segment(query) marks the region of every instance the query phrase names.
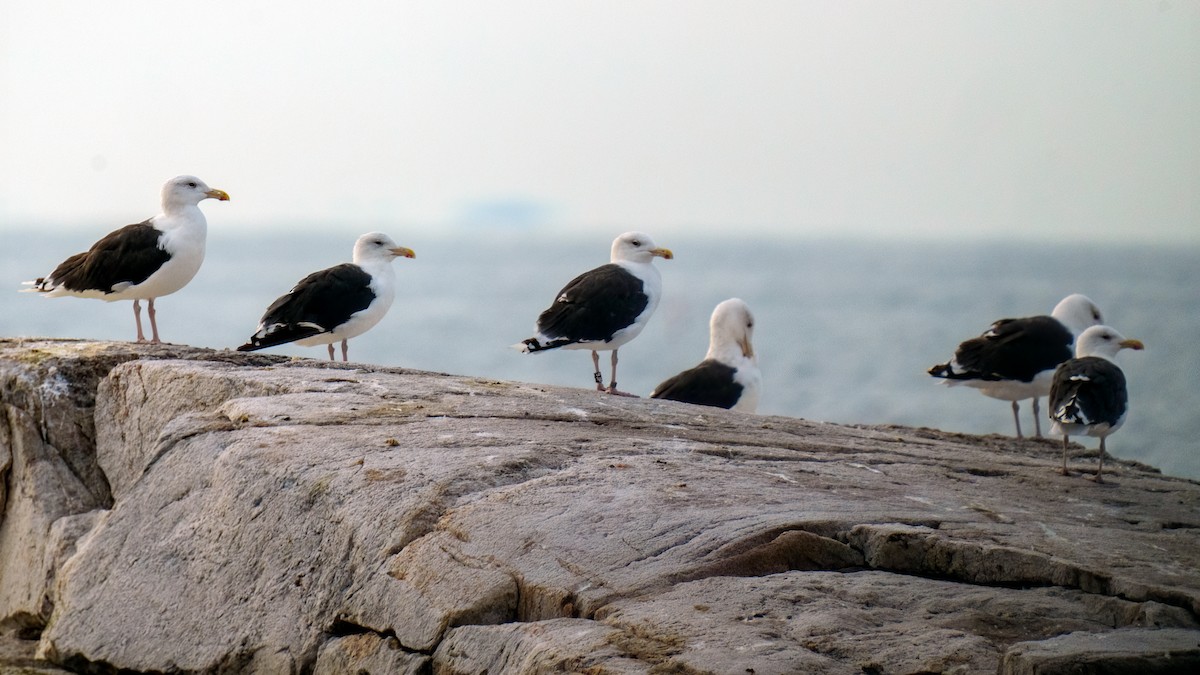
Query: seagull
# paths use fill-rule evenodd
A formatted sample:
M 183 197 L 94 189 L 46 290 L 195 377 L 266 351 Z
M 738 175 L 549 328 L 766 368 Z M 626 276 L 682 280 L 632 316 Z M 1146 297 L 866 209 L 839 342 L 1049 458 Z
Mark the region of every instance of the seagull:
M 963 384 L 979 389 L 985 396 L 1011 401 L 1017 438 L 1022 438 L 1018 401 L 1032 397 L 1036 437 L 1041 438 L 1039 398 L 1048 394 L 1054 369 L 1073 355 L 1071 349 L 1075 336 L 1090 326 L 1102 323 L 1101 311 L 1089 298 L 1080 294 L 1071 294 L 1058 303 L 1050 315 L 997 320 L 981 336 L 962 342 L 949 362 L 931 367 L 927 372 L 951 385 Z
M 310 274 L 297 283 L 287 294 L 278 298 L 267 308 L 255 332 L 246 343 L 238 347 L 237 351 L 252 351 L 292 342 L 302 346 L 327 345 L 330 361 L 335 360 L 334 343 L 341 341 L 342 361 L 348 361 L 348 340 L 364 333 L 378 323 L 390 308 L 395 294 L 395 275 L 391 262 L 397 257 L 416 258 L 412 249 L 397 246 L 391 238 L 381 232 L 371 232 L 358 237 L 353 250 L 353 263 L 344 263 Z
M 1143 350 L 1145 345 L 1139 340 L 1125 338 L 1113 328 L 1101 324 L 1087 329 L 1079 336 L 1075 351 L 1075 357 L 1059 365 L 1055 372 L 1049 396 L 1049 415 L 1052 422 L 1051 433 L 1063 435 L 1063 459 L 1061 474 L 1068 475 L 1066 458 L 1069 434 L 1082 434 L 1100 438 L 1098 471 L 1091 479 L 1101 483 L 1106 437 L 1121 427 L 1128 411 L 1128 395 L 1124 374 L 1114 361 L 1117 354 L 1121 349 Z
M 761 386 L 761 375 L 751 343 L 754 319 L 746 303 L 737 297 L 720 302 L 713 311 L 710 321 L 710 344 L 705 358 L 699 365 L 675 375 L 658 385 L 650 397 L 725 408 L 753 413 L 758 403 Z
M 628 232 L 616 237 L 611 248 L 611 262 L 579 275 L 563 288 L 549 308 L 542 312 L 535 323 L 536 335 L 512 346 L 521 352 L 528 353 L 558 348 L 591 350 L 597 390 L 616 395 L 633 396 L 617 389 L 616 374 L 619 348 L 633 339 L 640 333 L 657 307 L 661 294 L 661 275 L 652 262 L 655 257 L 673 259 L 671 250 L 658 247 L 648 235 L 638 232 Z M 599 364 L 599 351 L 611 351 L 612 378 L 608 387 L 604 386 Z
M 206 218 L 197 205 L 205 199 L 230 200 L 227 192 L 211 188 L 196 176 L 182 175 L 167 181 L 161 191 L 162 213 L 140 223 L 128 225 L 110 233 L 95 243 L 88 251 L 71 256 L 60 264 L 47 276 L 24 284 L 33 287 L 25 290 L 44 294 L 48 297 L 70 296 L 102 299 L 106 301 L 133 300 L 138 343 L 147 342 L 142 328 L 140 300 L 148 300 L 148 313 L 152 336 L 150 343 L 161 343 L 156 321 L 155 299 L 178 291 L 191 281 L 204 259 L 207 228 Z

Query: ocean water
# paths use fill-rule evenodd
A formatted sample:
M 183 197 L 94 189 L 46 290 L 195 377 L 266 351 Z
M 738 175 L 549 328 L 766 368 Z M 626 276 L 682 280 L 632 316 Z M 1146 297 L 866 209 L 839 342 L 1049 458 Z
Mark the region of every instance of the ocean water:
M 1146 343 L 1146 352 L 1123 352 L 1117 357 L 1129 380 L 1131 410 L 1126 425 L 1107 443 L 1110 453 L 1156 466 L 1168 474 L 1200 479 L 1200 247 L 1017 244 L 1013 243 L 905 243 L 674 235 L 655 239 L 675 252 L 676 260 L 656 260 L 664 280 L 664 300 L 643 334 L 620 351 L 619 384 L 625 390 L 646 396 L 659 381 L 698 362 L 706 352 L 708 314 L 721 299 L 741 296 L 756 315 L 755 346 L 765 378 L 759 413 L 844 423 L 892 423 L 974 433 L 1013 434 L 1010 406 L 965 387 L 945 388 L 924 371 L 949 358 L 958 342 L 981 333 L 996 318 L 1048 313 L 1062 296 L 1081 291 L 1099 304 L 1111 326 Z M 350 342 L 351 360 L 488 378 L 592 388 L 590 354 L 582 350 L 521 355 L 509 346 L 532 334 L 533 321 L 573 275 L 608 261 L 609 236 L 556 236 L 540 230 L 422 232 L 391 231 L 394 240 L 416 250 L 416 259 L 395 261 L 400 291 L 390 313 L 377 328 Z M 207 259 L 196 279 L 182 291 L 157 301 L 160 330 L 165 341 L 217 348 L 235 348 L 252 333 L 264 308 L 308 272 L 348 260 L 357 231 L 232 232 L 211 224 Z M 133 339 L 132 304 L 70 298 L 49 299 L 16 292 L 21 281 L 46 274 L 66 255 L 85 249 L 101 233 L 8 227 L 0 239 L 0 289 L 0 335 Z M 274 353 L 325 359 L 325 348 L 272 348 Z M 1022 407 L 1022 429 L 1033 432 L 1028 402 Z M 601 358 L 607 380 L 607 353 Z

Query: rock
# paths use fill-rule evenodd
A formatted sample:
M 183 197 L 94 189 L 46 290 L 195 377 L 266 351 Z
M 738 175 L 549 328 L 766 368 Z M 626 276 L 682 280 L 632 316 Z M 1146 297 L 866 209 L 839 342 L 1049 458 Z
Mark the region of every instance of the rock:
M 1057 475 L 1058 443 L 891 427 L 855 427 L 740 414 L 664 401 L 604 397 L 594 392 L 308 360 L 246 360 L 238 353 L 88 343 L 0 341 L 0 382 L 24 382 L 1 390 L 8 420 L 0 460 L 11 476 L 27 474 L 30 439 L 71 437 L 62 430 L 40 431 L 34 391 L 52 374 L 27 365 L 29 349 L 50 353 L 81 377 L 59 423 L 95 429 L 70 460 L 93 469 L 77 492 L 103 496 L 41 511 L 30 506 L 44 487 L 9 494 L 1 528 L 40 533 L 36 572 L 21 580 L 27 602 L 5 605 L 4 620 L 40 630 L 39 658 L 76 669 L 178 672 L 517 672 L 994 672 L 1040 650 L 1068 654 L 1079 647 L 1061 636 L 1143 633 L 1200 637 L 1200 484 L 1119 461 L 1107 485 Z M 38 455 L 66 465 L 48 442 Z M 98 392 L 90 408 L 82 391 Z
M 157 381 L 153 392 L 147 391 L 144 383 L 136 379 L 141 371 L 137 369 L 118 369 L 100 382 L 96 415 L 110 422 L 97 427 L 96 454 L 99 464 L 108 480 L 114 498 L 120 499 L 141 476 L 146 467 L 156 459 L 158 434 L 172 421 L 190 412 L 211 410 L 235 395 L 271 396 L 280 392 L 267 385 L 257 389 L 254 383 L 241 379 L 224 383 L 218 380 L 207 379 L 201 387 L 182 372 L 175 378 Z M 239 387 L 233 391 L 227 387 Z
M 117 364 L 140 358 L 173 358 L 183 355 L 198 360 L 227 358 L 219 352 L 169 345 L 140 345 L 62 340 L 22 340 L 0 339 L 0 579 L 0 628 L 14 625 L 21 629 L 38 629 L 48 620 L 51 606 L 48 594 L 62 560 L 60 554 L 73 546 L 62 534 L 79 535 L 75 528 L 60 529 L 56 535 L 51 531 L 58 520 L 111 506 L 112 496 L 107 476 L 97 460 L 94 409 L 99 384 Z M 256 356 L 240 363 L 261 364 L 281 361 L 278 357 Z
M 103 355 L 86 359 L 57 359 L 52 352 L 31 348 L 5 352 L 4 368 L 0 369 L 0 485 L 0 506 L 5 514 L 0 522 L 0 626 L 41 626 L 49 616 L 48 584 L 56 572 L 45 564 L 52 557 L 46 548 L 52 526 L 60 518 L 107 506 L 111 499 L 106 481 L 95 461 L 94 428 L 90 414 L 98 381 L 113 363 Z
M 698 671 L 774 673 L 953 672 L 996 672 L 1002 645 L 1068 630 L 1108 630 L 1115 625 L 1145 625 L 1143 604 L 1053 588 L 1008 589 L 1003 592 L 987 587 L 866 570 L 855 572 L 791 572 L 763 577 L 715 577 L 679 585 L 665 593 L 614 602 L 596 613 L 596 620 L 647 640 L 676 645 L 655 664 L 671 673 Z M 1171 608 L 1170 625 L 1195 625 L 1188 611 Z
M 371 634 L 357 634 L 333 639 L 325 643 L 318 652 L 313 675 L 335 675 L 349 673 L 385 673 L 395 675 L 423 675 L 429 672 L 430 658 L 405 652 L 394 638 L 384 638 Z
M 1084 672 L 1100 672 L 1113 675 L 1163 675 L 1200 672 L 1200 641 L 1195 631 L 1172 629 L 1151 630 L 1141 629 L 1124 629 L 1104 632 L 1075 632 L 1039 642 L 1014 644 L 1005 652 L 1000 675 L 1068 675 Z
M 648 672 L 648 664 L 656 659 L 646 660 L 647 650 L 658 654 L 653 643 L 643 646 L 628 638 L 619 630 L 591 621 L 580 619 L 560 618 L 528 623 L 510 623 L 501 625 L 460 627 L 451 631 L 435 653 L 435 671 L 440 675 L 479 675 L 485 673 L 520 673 L 534 675 L 557 673 L 610 673 L 614 675 Z

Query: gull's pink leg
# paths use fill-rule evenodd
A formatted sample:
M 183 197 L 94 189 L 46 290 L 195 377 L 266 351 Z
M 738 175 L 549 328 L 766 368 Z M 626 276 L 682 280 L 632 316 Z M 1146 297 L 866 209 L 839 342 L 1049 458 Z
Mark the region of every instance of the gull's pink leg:
M 1105 442 L 1105 437 L 1101 437 L 1100 441 L 1099 458 L 1099 466 L 1096 474 L 1089 479 L 1097 483 L 1103 483 L 1102 474 L 1104 458 L 1106 453 Z
M 152 335 L 151 344 L 160 344 L 160 340 L 156 322 L 155 298 L 150 298 L 148 301 L 148 306 L 147 311 L 152 331 Z
M 137 343 L 143 343 L 146 341 L 143 331 L 141 319 L 141 307 L 139 299 L 134 299 L 133 304 L 133 308 L 137 330 Z
M 612 378 L 609 386 L 607 390 L 608 393 L 614 395 L 630 397 L 636 397 L 636 395 L 630 393 L 622 392 L 617 389 L 616 374 L 618 359 L 618 350 L 614 349 L 612 352 L 611 360 L 612 370 Z
M 598 391 L 603 392 L 607 391 L 603 385 L 603 380 L 599 365 L 599 357 L 598 352 L 593 350 L 591 353 L 594 367 L 594 377 Z
M 1063 439 L 1062 460 L 1061 475 L 1068 476 L 1070 474 L 1067 468 L 1067 460 L 1068 436 L 1064 435 Z
M 1033 410 L 1035 425 L 1035 437 L 1039 439 L 1043 437 L 1040 428 L 1040 413 L 1039 398 L 1034 396 L 1033 401 Z

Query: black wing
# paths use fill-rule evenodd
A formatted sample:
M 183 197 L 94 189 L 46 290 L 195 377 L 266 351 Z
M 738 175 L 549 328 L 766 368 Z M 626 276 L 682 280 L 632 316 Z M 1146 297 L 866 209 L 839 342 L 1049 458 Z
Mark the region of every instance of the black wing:
M 350 319 L 352 315 L 367 308 L 376 296 L 370 288 L 371 276 L 357 265 L 346 263 L 311 274 L 300 281 L 293 289 L 270 305 L 262 317 L 260 330 L 245 344 L 238 348 L 239 351 L 250 351 L 291 342 L 323 333 L 330 332 Z
M 610 341 L 615 333 L 632 324 L 645 309 L 649 301 L 643 290 L 643 281 L 616 264 L 606 264 L 576 277 L 561 290 L 553 304 L 538 317 L 537 326 L 539 332 L 551 339 L 564 339 L 569 342 Z
M 95 290 L 107 293 L 114 292 L 113 287 L 121 283 L 137 284 L 142 283 L 172 257 L 159 245 L 161 232 L 153 227 L 148 220 L 141 223 L 129 225 L 110 233 L 98 241 L 86 252 L 74 255 L 58 265 L 48 278 L 38 283 L 46 291 L 47 283 L 77 292 Z
M 1127 410 L 1128 396 L 1125 376 L 1119 367 L 1106 359 L 1095 357 L 1085 357 L 1070 360 L 1059 366 L 1055 373 L 1049 398 L 1050 404 L 1049 409 L 1051 417 L 1060 422 L 1094 425 L 1104 423 L 1115 424 Z
M 962 369 L 954 372 L 948 364 L 931 368 L 930 374 L 951 379 L 1014 380 L 1030 383 L 1039 372 L 1053 369 L 1059 364 L 1071 358 L 1073 336 L 1060 322 L 1048 315 L 1016 319 L 1003 319 L 996 322 L 983 335 L 961 343 L 955 353 L 955 360 Z
M 706 359 L 697 366 L 682 372 L 666 380 L 656 387 L 650 397 L 724 408 L 728 409 L 736 405 L 742 394 L 743 386 L 734 380 L 736 370 L 732 367 L 714 360 Z

